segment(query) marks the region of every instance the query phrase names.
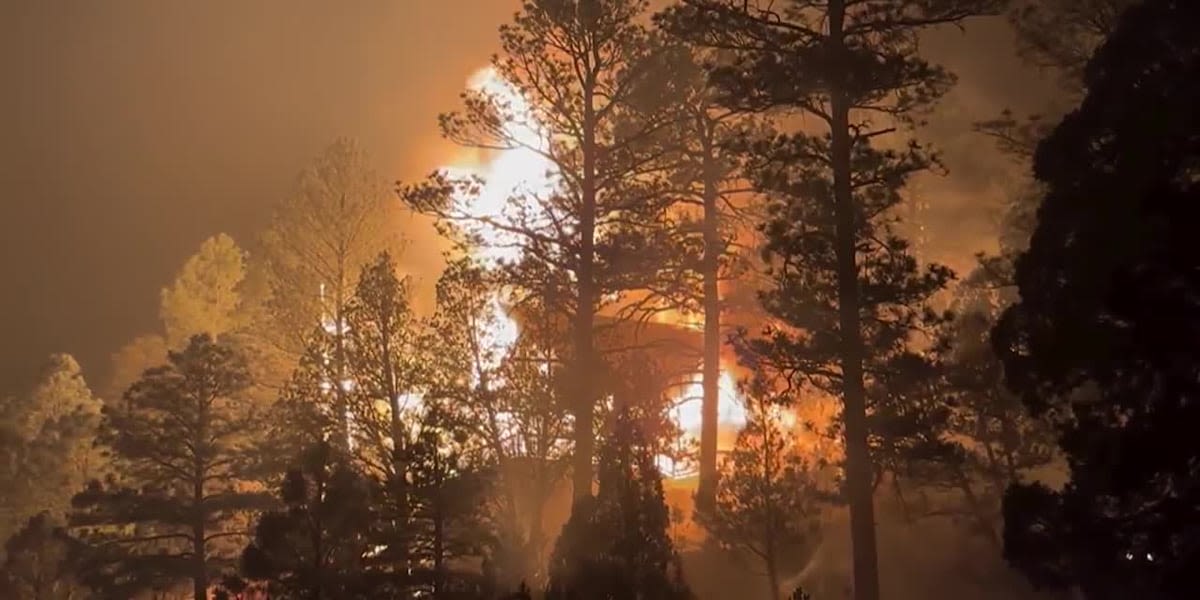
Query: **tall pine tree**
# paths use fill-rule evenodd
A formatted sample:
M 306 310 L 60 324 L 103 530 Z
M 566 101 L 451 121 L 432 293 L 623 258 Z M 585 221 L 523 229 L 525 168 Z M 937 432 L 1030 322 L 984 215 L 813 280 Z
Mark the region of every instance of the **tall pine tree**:
M 596 316 L 632 293 L 644 294 L 657 283 L 658 267 L 671 251 L 671 195 L 665 194 L 661 160 L 666 150 L 661 142 L 669 120 L 662 91 L 657 37 L 645 26 L 646 0 L 525 0 L 512 23 L 500 28 L 502 53 L 493 60 L 493 72 L 513 87 L 509 90 L 486 89 L 465 93 L 463 110 L 440 117 L 444 138 L 477 149 L 523 152 L 546 164 L 555 185 L 550 189 L 538 189 L 537 182 L 528 182 L 483 215 L 475 208 L 483 182 L 438 174 L 424 184 L 401 191 L 409 204 L 455 228 L 458 239 L 504 249 L 519 249 L 519 257 L 504 264 L 504 283 L 517 293 L 518 304 L 530 300 L 555 311 L 554 319 L 566 322 L 573 338 L 568 359 L 572 365 L 574 430 L 574 492 L 577 497 L 590 495 L 593 481 L 595 406 L 599 398 L 601 356 L 596 338 L 606 327 Z M 636 300 L 623 316 L 639 313 Z
M 241 484 L 253 478 L 255 457 L 250 451 L 250 440 L 261 429 L 241 403 L 249 382 L 245 360 L 203 333 L 192 338 L 185 348 L 169 353 L 168 364 L 147 371 L 128 391 L 122 401 L 105 407 L 99 441 L 109 452 L 116 475 L 105 483 L 96 482 L 73 499 L 78 510 L 72 515 L 72 525 L 93 532 L 87 539 L 94 547 L 96 560 L 89 578 L 110 594 L 125 596 L 156 583 L 190 580 L 196 600 L 206 599 L 212 575 L 233 562 L 236 545 L 229 542 L 246 536 L 238 517 L 265 505 L 265 495 L 249 491 Z
M 878 140 L 913 120 L 913 115 L 941 96 L 953 81 L 951 75 L 919 56 L 917 38 L 922 29 L 995 10 L 1000 2 L 984 0 L 850 2 L 843 0 L 816 3 L 796 1 L 688 0 L 662 17 L 668 29 L 699 45 L 725 49 L 731 60 L 710 74 L 728 105 L 764 111 L 803 112 L 817 128 L 768 139 L 752 150 L 758 160 L 753 175 L 759 187 L 775 198 L 765 225 L 767 259 L 776 282 L 763 296 L 764 307 L 785 326 L 770 328 L 751 352 L 836 393 L 841 399 L 854 561 L 856 599 L 873 600 L 879 597 L 873 493 L 874 466 L 869 451 L 868 389 L 872 373 L 903 351 L 907 337 L 926 320 L 923 302 L 945 284 L 951 274 L 941 267 L 921 268 L 889 225 L 906 179 L 934 164 L 931 156 L 915 143 L 899 149 L 880 149 Z

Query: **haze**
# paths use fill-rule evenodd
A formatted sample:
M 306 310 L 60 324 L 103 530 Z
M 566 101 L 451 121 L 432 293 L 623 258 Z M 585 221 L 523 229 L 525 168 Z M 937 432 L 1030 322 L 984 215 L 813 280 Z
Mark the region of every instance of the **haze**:
M 0 68 L 7 92 L 0 96 L 0 174 L 4 197 L 0 207 L 0 270 L 6 290 L 0 320 L 7 341 L 0 352 L 0 390 L 22 386 L 50 352 L 75 354 L 91 378 L 105 376 L 108 355 L 128 339 L 155 326 L 159 291 L 204 238 L 222 230 L 244 243 L 265 224 L 269 206 L 287 192 L 297 173 L 326 143 L 341 135 L 358 139 L 388 179 L 416 178 L 433 168 L 453 151 L 436 134 L 436 113 L 451 108 L 470 74 L 485 64 L 496 46 L 496 28 L 511 16 L 516 0 L 428 0 L 333 3 L 313 1 L 194 2 L 139 0 L 108 2 L 11 0 L 0 5 Z M 951 155 L 949 179 L 925 182 L 923 192 L 937 196 L 929 227 L 949 222 L 953 227 L 932 236 L 937 250 L 960 262 L 990 245 L 991 205 L 1008 167 L 970 132 L 971 121 L 990 117 L 1004 107 L 1036 106 L 1046 87 L 1011 84 L 1037 78 L 1015 60 L 1008 28 L 998 21 L 976 25 L 969 36 L 949 30 L 932 38 L 930 50 L 960 75 L 960 84 L 945 102 L 936 131 L 941 148 Z M 405 261 L 420 263 L 431 232 L 416 225 L 405 233 L 416 242 Z

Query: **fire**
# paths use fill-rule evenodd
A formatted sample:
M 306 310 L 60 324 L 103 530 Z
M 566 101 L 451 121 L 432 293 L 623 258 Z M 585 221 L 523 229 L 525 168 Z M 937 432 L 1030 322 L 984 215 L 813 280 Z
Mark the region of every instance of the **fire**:
M 451 178 L 477 177 L 482 184 L 475 194 L 461 195 L 454 199 L 458 211 L 465 217 L 464 225 L 485 242 L 475 250 L 475 257 L 486 266 L 521 260 L 522 254 L 520 240 L 504 230 L 504 225 L 512 223 L 511 212 L 514 200 L 552 193 L 559 185 L 554 165 L 545 155 L 549 142 L 548 131 L 538 120 L 528 101 L 491 66 L 475 73 L 468 81 L 468 89 L 492 99 L 498 108 L 503 121 L 504 137 L 513 142 L 512 147 L 497 152 L 482 164 L 477 161 L 465 161 L 444 168 L 443 172 Z M 480 332 L 485 344 L 496 351 L 493 363 L 502 360 L 516 342 L 519 333 L 517 324 L 504 308 L 498 294 L 491 302 L 492 317 L 488 331 Z M 526 211 L 537 208 L 537 202 L 522 205 Z M 496 363 L 483 367 L 494 368 Z
M 699 436 L 702 421 L 701 409 L 703 394 L 703 383 L 697 378 L 687 383 L 676 400 L 676 423 L 685 434 Z M 722 371 L 718 381 L 718 407 L 719 423 L 737 428 L 746 423 L 746 411 L 734 378 L 728 371 Z
M 512 215 L 517 201 L 553 194 L 560 187 L 560 178 L 552 161 L 546 158 L 552 135 L 539 120 L 528 100 L 494 68 L 488 66 L 472 75 L 468 82 L 468 89 L 491 98 L 498 110 L 505 140 L 510 147 L 497 151 L 481 160 L 466 156 L 456 164 L 445 167 L 442 171 L 451 178 L 476 177 L 483 183 L 476 193 L 455 198 L 456 208 L 463 217 L 462 223 L 485 242 L 476 251 L 475 257 L 488 266 L 520 260 L 522 255 L 520 239 L 504 230 L 505 225 L 513 224 Z M 698 374 L 694 380 L 685 384 L 676 398 L 673 415 L 682 433 L 681 446 L 697 441 L 700 433 L 703 387 Z M 733 375 L 722 369 L 718 385 L 719 424 L 726 434 L 738 431 L 747 421 L 747 412 Z M 502 359 L 518 338 L 518 325 L 508 314 L 498 296 L 492 300 L 493 327 L 481 334 L 488 346 L 497 350 L 496 360 Z M 703 317 L 697 314 L 678 312 L 666 315 L 665 322 L 697 331 L 703 329 Z M 660 463 L 664 473 L 673 478 L 687 477 L 694 471 L 691 465 L 673 463 L 664 458 Z M 525 220 L 540 207 L 539 203 L 526 201 L 520 204 Z M 718 443 L 719 448 L 728 449 L 732 444 L 732 436 L 726 435 Z M 535 212 L 533 218 L 545 217 Z

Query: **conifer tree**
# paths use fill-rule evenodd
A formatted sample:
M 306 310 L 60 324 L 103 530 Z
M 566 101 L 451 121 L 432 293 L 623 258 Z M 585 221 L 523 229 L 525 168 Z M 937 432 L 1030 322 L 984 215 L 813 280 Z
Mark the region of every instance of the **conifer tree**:
M 671 286 L 664 286 L 660 293 L 672 307 L 703 316 L 703 338 L 701 356 L 701 428 L 699 444 L 699 482 L 696 501 L 702 506 L 712 504 L 717 476 L 717 444 L 721 350 L 729 332 L 721 323 L 727 303 L 722 296 L 726 282 L 747 275 L 747 265 L 737 239 L 746 237 L 753 208 L 742 197 L 749 189 L 739 179 L 740 141 L 750 134 L 761 135 L 766 124 L 749 113 L 719 104 L 717 92 L 708 84 L 704 64 L 717 60 L 719 53 L 671 43 L 664 50 L 666 66 L 662 78 L 674 98 L 670 168 L 671 189 L 676 198 L 678 244 L 687 250 L 678 254 L 679 265 L 663 264 L 663 269 L 680 269 L 680 281 Z
M 1034 174 L 1046 188 L 1029 248 L 1017 261 L 1016 279 L 1020 300 L 1005 310 L 993 333 L 993 343 L 1005 367 L 1005 378 L 1033 415 L 1053 415 L 1058 448 L 1066 457 L 1070 480 L 1059 490 L 1036 482 L 1011 486 L 1004 501 L 1006 558 L 1039 586 L 1076 591 L 1086 598 L 1185 598 L 1195 595 L 1194 574 L 1200 562 L 1200 530 L 1196 526 L 1198 452 L 1194 433 L 1200 418 L 1195 400 L 1197 376 L 1196 311 L 1196 246 L 1197 158 L 1200 154 L 1200 45 L 1193 31 L 1200 22 L 1200 4 L 1175 0 L 1147 0 L 1128 10 L 1085 70 L 1086 97 L 1037 148 Z
M 100 419 L 101 401 L 93 395 L 83 378 L 79 364 L 69 354 L 52 355 L 37 385 L 30 391 L 0 401 L 0 487 L 6 491 L 0 495 L 0 539 L 6 540 L 30 518 L 44 511 L 54 520 L 61 520 L 70 508 L 70 500 L 89 480 L 102 475 L 105 459 L 94 447 L 96 429 Z
M 356 141 L 340 138 L 325 148 L 301 174 L 292 193 L 276 206 L 271 224 L 261 237 L 261 249 L 248 277 L 254 278 L 266 297 L 256 298 L 254 339 L 257 362 L 270 366 L 257 368 L 266 385 L 282 385 L 301 356 L 311 348 L 313 331 L 320 326 L 329 338 L 331 381 L 345 381 L 345 341 L 347 333 L 347 311 L 359 272 L 382 251 L 399 249 L 402 242 L 397 225 L 399 206 L 370 164 L 370 158 Z M 340 405 L 347 403 L 341 385 L 330 389 Z
M 523 579 L 539 586 L 545 577 L 541 571 L 547 542 L 543 527 L 547 505 L 554 490 L 568 474 L 571 445 L 570 412 L 565 401 L 564 367 L 560 358 L 567 343 L 558 325 L 540 317 L 545 313 L 529 303 L 522 308 L 520 327 L 506 316 L 499 304 L 500 290 L 491 274 L 473 260 L 452 260 L 437 284 L 437 311 L 429 323 L 434 343 L 428 361 L 437 375 L 430 381 L 432 396 L 452 403 L 472 437 L 476 437 L 495 469 L 496 511 L 502 554 L 494 557 L 502 587 L 510 587 Z
M 944 93 L 953 80 L 946 71 L 919 56 L 917 38 L 922 29 L 997 10 L 999 2 L 987 0 L 849 2 L 836 0 L 824 3 L 727 0 L 687 0 L 661 18 L 669 30 L 698 45 L 724 49 L 731 59 L 710 73 L 726 104 L 750 110 L 801 111 L 812 118 L 817 128 L 770 138 L 753 147 L 752 176 L 759 188 L 774 197 L 763 229 L 767 240 L 765 254 L 776 282 L 763 296 L 764 308 L 786 326 L 770 328 L 750 352 L 834 392 L 841 400 L 854 561 L 856 599 L 873 600 L 879 597 L 873 498 L 874 466 L 869 450 L 868 392 L 873 374 L 904 351 L 906 338 L 928 318 L 922 303 L 950 280 L 949 270 L 936 266 L 922 268 L 909 253 L 908 244 L 890 229 L 904 181 L 934 164 L 933 156 L 914 142 L 899 149 L 881 149 L 879 139 L 914 121 L 914 116 Z
M 481 560 L 494 545 L 485 499 L 490 492 L 491 471 L 475 444 L 464 435 L 467 428 L 443 408 L 426 409 L 421 421 L 419 432 L 406 451 L 411 483 L 411 553 L 418 575 L 425 579 L 428 590 L 437 597 L 455 590 L 473 589 L 482 585 L 480 574 L 463 567 L 465 561 Z
M 168 347 L 175 348 L 188 342 L 193 335 L 206 333 L 215 338 L 239 328 L 242 324 L 242 296 L 240 287 L 245 277 L 245 254 L 231 237 L 225 234 L 219 234 L 204 241 L 196 253 L 187 260 L 171 285 L 161 290 L 160 316 L 163 323 Z
M 367 540 L 372 518 L 370 488 L 366 480 L 356 473 L 345 457 L 339 457 L 333 444 L 318 443 L 306 451 L 284 477 L 279 493 L 283 508 L 263 514 L 256 523 L 252 542 L 244 550 L 241 560 L 241 574 L 254 581 L 266 582 L 266 590 L 273 598 L 334 599 L 361 597 L 369 591 L 370 583 L 365 573 L 364 558 L 369 552 Z
M 408 439 L 403 415 L 415 397 L 425 386 L 428 370 L 421 366 L 432 357 L 426 356 L 422 328 L 411 308 L 408 279 L 399 278 L 391 253 L 383 252 L 363 268 L 352 300 L 346 308 L 346 338 L 342 345 L 346 363 L 343 379 L 329 384 L 341 387 L 349 402 L 339 410 L 348 410 L 354 417 L 350 435 L 359 458 L 367 463 L 373 471 L 384 474 L 387 479 L 402 475 L 404 470 L 391 450 L 396 440 Z
M 643 294 L 655 287 L 660 266 L 674 250 L 672 204 L 662 172 L 665 149 L 662 138 L 670 121 L 663 92 L 658 38 L 644 25 L 648 4 L 645 0 L 590 0 L 579 2 L 525 0 L 512 23 L 500 28 L 502 52 L 493 61 L 493 72 L 513 86 L 508 90 L 487 89 L 465 93 L 463 110 L 440 117 L 444 137 L 462 145 L 487 150 L 520 151 L 545 162 L 554 184 L 550 190 L 527 184 L 501 200 L 503 207 L 481 214 L 471 208 L 484 182 L 437 174 L 424 184 L 403 189 L 402 196 L 419 211 L 435 216 L 458 240 L 518 251 L 519 257 L 503 265 L 503 282 L 517 292 L 518 304 L 531 300 L 555 311 L 554 320 L 566 322 L 572 337 L 569 354 L 574 422 L 574 496 L 581 497 L 592 493 L 595 407 L 600 395 L 595 375 L 602 361 L 595 338 L 604 328 L 596 314 L 635 293 Z M 639 314 L 640 304 L 633 300 L 625 318 Z
M 67 533 L 62 523 L 46 511 L 33 517 L 14 535 L 5 542 L 6 557 L 0 570 L 0 595 L 15 600 L 68 600 L 83 596 L 83 590 L 75 577 L 81 556 L 82 544 Z
M 640 432 L 628 408 L 620 408 L 611 415 L 611 428 L 600 448 L 598 495 L 578 500 L 558 540 L 550 565 L 550 579 L 546 593 L 548 599 L 661 598 L 690 598 L 691 594 L 681 579 L 678 558 L 668 533 L 670 514 L 663 495 L 662 479 L 654 460 L 654 450 Z
M 820 497 L 815 468 L 802 458 L 783 420 L 780 406 L 770 406 L 763 389 L 753 395 L 749 421 L 739 434 L 718 485 L 713 508 L 697 512 L 698 520 L 721 547 L 732 551 L 766 577 L 773 600 L 781 600 L 784 570 L 798 570 L 805 565 L 820 542 Z
M 207 598 L 211 577 L 230 562 L 235 553 L 229 541 L 247 536 L 236 517 L 265 504 L 265 495 L 246 491 L 241 483 L 251 479 L 255 460 L 248 442 L 259 427 L 240 405 L 249 382 L 244 359 L 205 334 L 194 336 L 185 348 L 169 353 L 167 364 L 150 370 L 130 388 L 122 402 L 106 406 L 98 440 L 110 453 L 116 475 L 103 483 L 95 482 L 73 500 L 78 510 L 72 515 L 72 525 L 92 531 L 86 540 L 96 547 L 96 558 L 88 577 L 115 595 L 131 594 L 155 583 L 175 583 L 190 579 L 196 600 Z

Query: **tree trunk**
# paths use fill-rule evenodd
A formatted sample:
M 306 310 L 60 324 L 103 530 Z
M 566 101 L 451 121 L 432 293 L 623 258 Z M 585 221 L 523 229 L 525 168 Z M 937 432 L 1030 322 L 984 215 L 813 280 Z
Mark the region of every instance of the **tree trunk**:
M 544 543 L 543 525 L 545 498 L 548 494 L 542 492 L 546 487 L 539 482 L 537 496 L 532 503 L 531 510 L 528 544 L 532 557 L 532 564 L 536 572 L 527 574 L 532 576 L 532 583 L 539 585 L 542 581 L 542 559 Z
M 592 461 L 594 449 L 593 418 L 595 391 L 592 387 L 592 371 L 595 367 L 593 356 L 594 309 L 597 292 L 594 279 L 595 225 L 597 208 L 595 151 L 595 119 L 593 103 L 593 85 L 584 85 L 584 113 L 582 153 L 581 203 L 579 219 L 580 253 L 577 270 L 578 292 L 577 312 L 574 327 L 575 376 L 576 396 L 574 400 L 574 412 L 575 452 L 573 474 L 573 496 L 576 500 L 592 493 Z
M 764 555 L 772 600 L 780 600 L 780 588 L 777 563 L 775 531 L 772 526 L 776 521 L 776 512 L 773 500 L 772 480 L 775 475 L 774 460 L 772 449 L 773 440 L 771 435 L 773 426 L 769 422 L 764 420 L 763 439 L 762 443 L 763 453 L 764 496 L 766 503 L 766 526 L 763 531 Z M 765 417 L 760 414 L 759 418 Z
M 856 262 L 857 212 L 852 195 L 849 117 L 849 102 L 835 82 L 831 95 L 831 142 L 836 221 L 836 242 L 839 318 L 841 349 L 844 430 L 846 451 L 846 472 L 853 553 L 854 593 L 855 600 L 877 600 L 880 596 L 875 532 L 871 459 L 869 454 L 863 367 L 864 353 L 860 324 L 858 268 Z M 845 8 L 842 0 L 831 0 L 829 7 L 830 42 L 838 55 L 845 50 L 843 36 Z
M 202 444 L 208 439 L 210 431 L 210 420 L 209 409 L 212 398 L 203 392 L 194 398 L 198 419 L 186 436 L 191 438 L 192 480 L 193 490 L 191 522 L 193 584 L 194 588 L 193 592 L 194 600 L 207 600 L 208 578 L 206 559 L 206 516 L 204 504 L 205 496 L 205 480 L 208 473 L 208 464 L 206 458 L 198 451 Z
M 343 383 L 346 378 L 346 354 L 344 337 L 346 332 L 344 308 L 347 300 L 346 293 L 347 250 L 344 243 L 339 242 L 336 271 L 337 277 L 334 303 L 335 338 L 334 377 L 333 386 L 338 417 L 336 421 L 341 427 L 346 450 L 351 450 L 352 435 L 347 398 Z M 342 215 L 345 211 L 345 199 L 344 194 L 340 200 L 339 208 Z
M 194 509 L 196 513 L 192 527 L 193 557 L 193 580 L 194 588 L 193 595 L 195 600 L 208 600 L 208 578 L 206 560 L 205 527 L 203 511 L 203 480 L 198 478 L 194 484 Z
M 700 447 L 700 465 L 699 482 L 696 500 L 697 508 L 703 510 L 710 509 L 714 504 L 718 474 L 717 469 L 717 447 L 719 408 L 720 348 L 721 350 L 720 329 L 719 258 L 721 252 L 718 207 L 718 186 L 713 144 L 704 119 L 700 119 L 706 130 L 702 132 L 703 154 L 703 197 L 704 209 L 703 226 L 704 252 L 702 268 L 703 274 L 703 300 L 704 322 L 703 351 L 703 390 Z
M 310 595 L 312 600 L 321 600 L 324 584 L 324 563 L 323 558 L 325 550 L 323 542 L 323 521 L 322 517 L 323 511 L 310 509 L 312 525 L 310 532 L 310 539 L 313 549 L 312 563 L 311 567 L 313 571 L 313 588 Z M 323 461 L 316 472 L 315 488 L 312 495 L 308 500 L 315 506 L 319 506 L 327 490 L 326 470 L 327 464 Z
M 444 480 L 442 476 L 442 465 L 440 461 L 440 456 L 435 450 L 434 455 L 434 467 L 437 474 L 437 486 L 435 491 L 433 511 L 433 528 L 434 598 L 441 598 L 445 588 L 445 517 L 443 511 L 443 496 Z
M 780 586 L 777 567 L 774 556 L 769 555 L 766 560 L 767 573 L 771 600 L 781 600 Z

